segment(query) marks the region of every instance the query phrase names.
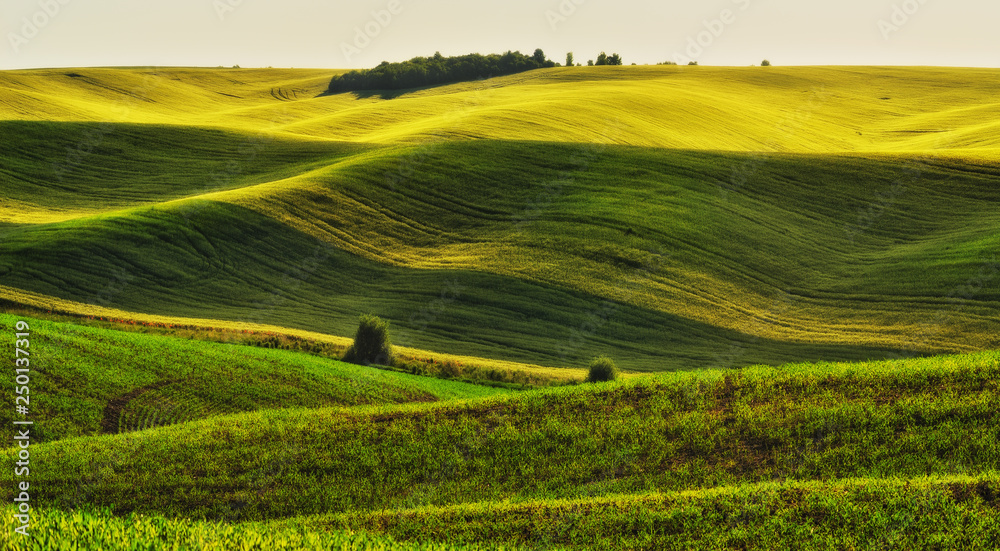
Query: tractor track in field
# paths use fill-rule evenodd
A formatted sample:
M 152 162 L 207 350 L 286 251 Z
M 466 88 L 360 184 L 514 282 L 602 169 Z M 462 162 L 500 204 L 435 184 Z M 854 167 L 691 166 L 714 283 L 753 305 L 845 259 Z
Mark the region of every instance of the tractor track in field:
M 182 379 L 173 379 L 169 380 L 161 381 L 137 388 L 125 394 L 110 400 L 104 409 L 101 424 L 101 434 L 119 434 L 120 421 L 122 413 L 131 401 L 147 392 L 159 389 L 174 383 L 182 381 Z
M 298 91 L 294 89 L 290 90 L 278 87 L 279 88 L 271 88 L 270 95 L 275 99 L 283 101 L 298 101 Z

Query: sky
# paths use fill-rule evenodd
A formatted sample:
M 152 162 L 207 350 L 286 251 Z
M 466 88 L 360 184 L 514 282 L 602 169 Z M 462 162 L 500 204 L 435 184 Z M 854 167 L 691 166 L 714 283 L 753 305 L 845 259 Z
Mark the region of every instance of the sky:
M 360 68 L 432 54 L 500 53 L 514 49 L 528 54 L 541 47 L 550 59 L 562 63 L 570 50 L 578 63 L 596 58 L 600 51 L 619 53 L 627 64 L 698 61 L 702 65 L 752 65 L 767 59 L 775 65 L 922 65 L 1000 67 L 1000 3 L 996 0 L 714 0 L 692 1 L 588 0 L 101 0 L 3 0 L 0 10 L 0 69 L 102 66 L 202 66 Z

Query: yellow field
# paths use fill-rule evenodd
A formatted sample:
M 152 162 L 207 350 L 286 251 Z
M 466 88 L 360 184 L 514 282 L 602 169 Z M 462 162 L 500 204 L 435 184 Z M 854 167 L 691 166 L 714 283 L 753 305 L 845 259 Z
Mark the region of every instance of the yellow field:
M 1000 146 L 1000 103 L 986 101 L 1000 85 L 1000 73 L 987 69 L 830 67 L 742 68 L 646 66 L 558 68 L 408 93 L 390 101 L 360 93 L 320 98 L 335 71 L 326 70 L 153 68 L 147 70 L 83 69 L 10 71 L 0 74 L 0 117 L 10 120 L 101 121 L 209 126 L 253 133 L 265 131 L 307 139 L 395 143 L 440 138 L 504 139 L 599 143 L 713 151 L 845 153 L 894 153 L 933 152 L 982 156 L 995 154 Z

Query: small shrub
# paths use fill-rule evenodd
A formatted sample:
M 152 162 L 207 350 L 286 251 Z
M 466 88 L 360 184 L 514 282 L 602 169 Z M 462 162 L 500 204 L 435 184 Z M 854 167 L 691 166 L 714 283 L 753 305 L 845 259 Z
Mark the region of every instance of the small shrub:
M 461 365 L 452 360 L 445 360 L 441 365 L 439 372 L 442 377 L 447 378 L 458 378 L 462 376 L 463 372 Z
M 770 61 L 765 59 L 765 60 L 762 61 L 761 66 L 763 67 L 767 67 L 771 66 L 771 65 Z
M 391 365 L 393 361 L 393 353 L 389 335 L 389 323 L 374 315 L 362 315 L 355 337 L 354 342 L 346 351 L 342 360 L 346 362 L 362 365 Z
M 619 375 L 618 369 L 613 360 L 606 356 L 601 356 L 594 359 L 590 365 L 587 381 L 592 383 L 601 382 L 613 381 L 617 379 Z

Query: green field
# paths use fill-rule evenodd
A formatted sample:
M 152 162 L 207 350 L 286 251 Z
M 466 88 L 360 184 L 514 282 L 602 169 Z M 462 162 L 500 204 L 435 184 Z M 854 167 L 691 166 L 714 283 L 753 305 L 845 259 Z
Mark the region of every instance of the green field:
M 847 360 L 997 348 L 997 192 L 992 127 L 974 124 L 990 109 L 980 88 L 1000 78 L 995 72 L 972 70 L 792 68 L 772 69 L 647 68 L 554 70 L 412 92 L 390 100 L 346 94 L 319 97 L 313 72 L 166 70 L 153 73 L 119 70 L 9 72 L 2 75 L 0 93 L 37 96 L 45 109 L 6 108 L 1 126 L 11 179 L 0 217 L 0 286 L 145 314 L 260 323 L 347 337 L 359 312 L 374 311 L 394 322 L 402 344 L 416 348 L 556 367 L 581 366 L 593 355 L 612 350 L 625 368 L 644 371 L 823 359 Z M 701 141 L 671 142 L 696 135 L 687 116 L 713 125 Z M 218 97 L 196 103 L 180 125 L 173 111 L 209 93 Z M 300 90 L 297 101 L 272 98 L 271 89 Z M 746 105 L 738 109 L 720 102 L 736 88 Z M 758 148 L 733 148 L 726 133 L 737 133 Z M 811 138 L 833 138 L 846 127 L 858 128 L 832 143 L 812 143 Z M 636 102 L 615 106 L 611 99 L 624 96 Z M 930 103 L 923 96 L 932 87 L 939 91 Z M 362 117 L 371 133 L 357 135 Z M 580 110 L 604 99 L 602 108 Z M 282 124 L 261 122 L 281 115 Z
M 355 366 L 300 353 L 96 329 L 76 325 L 31 320 L 32 333 L 45 345 L 43 360 L 34 362 L 32 391 L 44 398 L 31 412 L 39 427 L 35 434 L 38 443 L 72 437 L 111 434 L 197 420 L 223 414 L 281 408 L 305 408 L 433 401 L 491 396 L 503 392 L 493 388 Z M 15 415 L 11 409 L 0 412 L 0 422 L 9 426 Z M 0 325 L 12 327 L 18 318 L 0 313 Z M 13 348 L 4 345 L 4 351 L 13 354 Z
M 0 312 L 0 327 L 25 319 L 32 327 L 33 486 L 40 508 L 39 533 L 104 531 L 92 549 L 125 530 L 167 534 L 178 546 L 248 545 L 276 529 L 289 547 L 493 544 L 542 548 L 979 548 L 999 545 L 997 424 L 1000 333 L 1000 133 L 997 70 L 870 67 L 656 67 L 557 68 L 397 93 L 323 93 L 334 71 L 239 69 L 50 69 L 0 72 Z M 365 312 L 386 318 L 405 361 L 448 361 L 498 380 L 553 384 L 581 381 L 591 358 L 607 353 L 627 372 L 624 382 L 524 390 L 348 365 L 336 360 Z M 296 350 L 264 349 L 265 343 L 295 343 Z
M 839 548 L 877 534 L 903 545 L 945 541 L 963 548 L 1000 539 L 998 516 L 1000 355 L 987 352 L 960 356 L 845 364 L 810 364 L 665 374 L 618 383 L 579 386 L 476 399 L 423 404 L 276 410 L 227 415 L 124 434 L 66 439 L 34 446 L 31 459 L 44 466 L 32 480 L 38 487 L 34 498 L 59 510 L 96 505 L 118 516 L 135 513 L 251 524 L 265 522 L 317 531 L 365 530 L 405 540 L 526 545 L 542 542 L 596 549 L 616 539 L 639 547 L 677 538 L 688 545 L 764 548 L 810 535 L 811 547 Z M 9 502 L 15 494 L 4 488 L 2 497 Z M 14 462 L 14 450 L 7 450 L 4 460 Z
M 442 544 L 422 544 L 402 542 L 386 536 L 375 536 L 347 531 L 317 532 L 304 527 L 288 528 L 248 524 L 235 525 L 218 522 L 195 522 L 142 515 L 115 517 L 104 511 L 75 511 L 70 513 L 50 509 L 40 516 L 28 543 L 15 545 L 9 540 L 1 542 L 3 551 L 24 550 L 38 551 L 66 548 L 69 541 L 79 549 L 195 549 L 211 551 L 231 551 L 235 549 L 311 550 L 378 551 L 451 551 L 502 550 L 510 547 Z M 4 517 L 15 514 L 12 508 L 5 507 Z

